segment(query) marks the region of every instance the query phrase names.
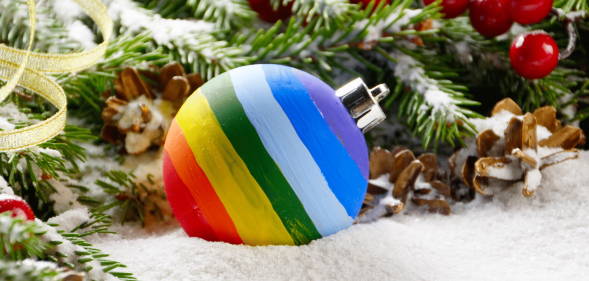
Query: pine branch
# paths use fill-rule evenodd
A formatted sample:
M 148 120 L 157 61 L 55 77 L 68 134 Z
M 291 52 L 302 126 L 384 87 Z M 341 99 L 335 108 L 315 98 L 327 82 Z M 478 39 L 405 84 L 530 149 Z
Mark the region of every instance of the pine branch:
M 436 151 L 438 142 L 442 141 L 454 145 L 454 140 L 461 142 L 462 137 L 475 135 L 476 131 L 468 118 L 478 118 L 483 116 L 463 107 L 480 104 L 469 99 L 465 93 L 469 89 L 462 85 L 457 85 L 445 78 L 457 76 L 456 72 L 449 68 L 424 65 L 411 56 L 397 52 L 394 57 L 397 61 L 394 67 L 394 74 L 397 78 L 397 84 L 392 94 L 386 102 L 387 107 L 395 100 L 399 100 L 398 120 L 405 120 L 410 129 L 417 136 L 421 138 L 424 148 L 428 148 L 431 141 L 434 140 L 434 151 Z
M 104 192 L 113 196 L 112 200 L 92 209 L 93 212 L 102 213 L 117 207 L 121 208 L 123 212 L 120 223 L 123 224 L 127 220 L 138 218 L 144 226 L 145 219 L 142 211 L 146 208 L 146 204 L 152 206 L 162 219 L 163 217 L 162 212 L 157 204 L 152 203 L 147 196 L 141 196 L 140 192 L 144 191 L 144 194 L 150 194 L 150 191 L 142 182 L 136 183 L 136 176 L 131 172 L 127 173 L 120 171 L 112 170 L 103 173 L 108 180 L 107 181 L 97 180 L 96 185 L 101 186 Z M 151 175 L 148 175 L 146 183 L 155 184 Z
M 286 6 L 292 3 L 292 11 L 293 17 L 302 19 L 304 22 L 309 23 L 315 18 L 318 18 L 314 28 L 318 29 L 323 28 L 327 30 L 332 30 L 346 28 L 350 20 L 361 12 L 359 9 L 361 5 L 351 4 L 346 0 L 270 0 L 275 10 L 281 5 Z M 366 9 L 366 11 L 372 11 L 374 1 Z M 383 0 L 381 6 L 385 5 Z
M 64 273 L 63 269 L 58 269 L 54 263 L 43 261 L 36 261 L 29 259 L 22 261 L 12 261 L 0 260 L 0 280 L 11 281 L 58 281 L 63 280 L 70 274 Z
M 54 138 L 36 147 L 30 148 L 16 152 L 10 153 L 0 153 L 1 176 L 7 179 L 8 184 L 13 187 L 14 193 L 24 198 L 32 207 L 34 212 L 45 219 L 49 216 L 53 214 L 52 207 L 52 203 L 48 198 L 48 194 L 58 192 L 48 179 L 65 180 L 80 172 L 76 161 L 85 161 L 86 159 L 83 148 L 75 142 L 97 139 L 88 130 L 69 125 L 66 125 L 64 131 Z
M 572 11 L 580 11 L 589 12 L 589 5 L 587 1 L 585 0 L 555 0 L 553 4 L 553 7 L 560 9 L 565 13 L 568 13 Z
M 54 18 L 51 15 L 50 9 L 40 4 L 36 10 L 35 40 L 32 47 L 33 51 L 52 52 L 57 52 L 62 53 L 75 51 L 80 49 L 80 45 L 69 37 L 68 30 Z M 16 48 L 26 49 L 28 47 L 30 30 L 29 16 L 27 12 L 26 0 L 6 0 L 0 2 L 0 42 Z
M 109 216 L 99 213 L 92 213 L 88 220 L 83 222 L 71 230 L 60 229 L 60 224 L 49 223 L 46 227 L 48 233 L 46 237 L 55 248 L 48 252 L 46 258 L 51 261 L 70 268 L 90 273 L 96 278 L 105 278 L 103 277 L 97 277 L 105 274 L 109 274 L 122 280 L 137 280 L 132 273 L 113 271 L 118 268 L 126 268 L 126 266 L 118 262 L 106 259 L 109 255 L 104 253 L 99 249 L 93 247 L 93 245 L 84 240 L 83 237 L 97 233 L 115 233 L 108 230 L 108 227 L 113 224 Z
M 244 57 L 241 48 L 232 46 L 226 41 L 218 39 L 215 35 L 223 36 L 221 31 L 215 29 L 213 24 L 202 21 L 174 20 L 164 19 L 154 15 L 152 11 L 144 9 L 129 0 L 114 0 L 109 7 L 114 22 L 119 25 L 121 33 L 133 36 L 142 32 L 149 32 L 153 44 L 149 50 L 153 50 L 161 47 L 164 54 L 169 54 L 173 60 L 179 61 L 192 73 L 200 73 L 205 80 L 209 80 L 223 72 L 244 65 L 249 64 L 250 58 Z M 123 20 L 127 17 L 134 17 L 135 21 Z
M 230 30 L 233 28 L 247 27 L 252 26 L 252 20 L 256 17 L 256 13 L 251 9 L 247 0 L 228 0 L 224 1 L 210 0 L 135 0 L 141 3 L 144 8 L 152 10 L 159 14 L 165 18 L 186 18 L 191 17 L 214 23 L 216 29 L 223 30 Z
M 22 217 L 12 217 L 12 212 L 6 212 L 0 213 L 0 242 L 2 245 L 2 250 L 0 250 L 0 260 L 10 260 L 14 261 L 19 260 L 24 260 L 25 258 L 34 257 L 42 258 L 47 250 L 49 244 L 43 242 L 40 237 L 47 232 L 35 221 L 24 220 Z
M 149 47 L 152 38 L 149 34 L 144 32 L 133 36 L 130 34 L 124 34 L 118 37 L 109 44 L 104 58 L 92 68 L 76 74 L 63 74 L 57 76 L 57 81 L 64 89 L 68 98 L 68 106 L 69 114 L 86 121 L 93 133 L 99 132 L 103 125 L 103 121 L 101 117 L 101 113 L 103 109 L 105 100 L 110 96 L 109 92 L 114 93 L 114 80 L 116 77 L 116 73 L 122 70 L 127 66 L 137 66 L 141 70 L 148 70 L 149 65 L 160 66 L 170 61 L 170 57 L 164 53 L 163 48 L 153 49 Z

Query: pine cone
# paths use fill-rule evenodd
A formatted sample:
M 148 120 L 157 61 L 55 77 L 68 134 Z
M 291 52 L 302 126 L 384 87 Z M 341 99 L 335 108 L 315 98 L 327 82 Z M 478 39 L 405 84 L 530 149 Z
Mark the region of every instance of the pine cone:
M 550 105 L 537 109 L 533 114 L 529 113 L 523 114 L 521 109 L 513 100 L 506 98 L 495 105 L 492 113 L 492 117 L 487 119 L 485 125 L 490 128 L 481 132 L 475 140 L 464 140 L 471 147 L 474 141 L 476 150 L 463 148 L 455 152 L 448 160 L 453 177 L 461 179 L 468 187 L 483 195 L 489 196 L 495 194 L 501 190 L 512 186 L 515 182 L 524 181 L 523 195 L 530 198 L 541 184 L 542 175 L 540 171 L 546 167 L 571 159 L 577 158 L 579 154 L 575 147 L 585 142 L 585 135 L 581 129 L 571 126 L 562 127 L 560 121 L 556 119 L 556 109 Z M 503 134 L 499 136 L 496 132 L 504 129 Z
M 180 107 L 187 96 L 203 84 L 199 74 L 193 74 L 185 75 L 182 66 L 173 61 L 162 68 L 159 75 L 149 71 L 139 71 L 132 67 L 128 67 L 118 74 L 118 78 L 114 80 L 115 96 L 111 96 L 110 91 L 105 94 L 109 97 L 106 101 L 106 106 L 101 114 L 105 124 L 102 130 L 102 138 L 110 143 L 117 145 L 123 144 L 127 153 L 134 155 L 140 155 L 153 145 L 162 146 L 173 115 Z M 157 84 L 156 91 L 140 76 L 145 77 Z
M 382 216 L 387 216 L 401 213 L 407 204 L 407 199 L 411 194 L 411 201 L 418 206 L 428 206 L 428 210 L 433 213 L 450 214 L 451 210 L 449 205 L 445 200 L 451 196 L 451 189 L 445 182 L 447 178 L 447 171 L 438 167 L 436 156 L 427 152 L 416 158 L 410 150 L 396 147 L 392 152 L 375 146 L 370 156 L 370 179 L 367 194 L 358 219 L 359 222 L 372 220 Z M 375 200 L 378 196 L 381 200 Z

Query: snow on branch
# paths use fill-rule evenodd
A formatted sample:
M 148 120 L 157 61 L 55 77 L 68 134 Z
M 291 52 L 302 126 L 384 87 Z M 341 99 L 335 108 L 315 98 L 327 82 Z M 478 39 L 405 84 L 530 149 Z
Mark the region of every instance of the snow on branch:
M 79 49 L 82 41 L 79 37 L 84 37 L 88 33 L 79 32 L 75 34 L 67 30 L 64 25 L 59 22 L 51 16 L 51 11 L 45 5 L 39 4 L 36 10 L 35 39 L 33 43 L 32 49 L 47 52 L 70 52 Z M 25 0 L 0 0 L 0 42 L 16 48 L 24 49 L 28 46 L 30 30 L 30 25 L 27 5 Z
M 423 65 L 412 57 L 397 50 L 390 55 L 397 59 L 397 63 L 393 65 L 394 74 L 398 79 L 400 83 L 402 83 L 413 92 L 422 97 L 407 101 L 411 105 L 402 106 L 400 110 L 402 114 L 410 117 L 410 123 L 415 122 L 416 133 L 425 135 L 424 139 L 424 147 L 428 146 L 430 139 L 436 128 L 443 128 L 456 129 L 460 126 L 466 129 L 467 133 L 474 133 L 470 126 L 462 126 L 462 124 L 469 122 L 467 117 L 475 117 L 475 113 L 460 106 L 473 105 L 478 104 L 465 98 L 463 94 L 450 88 L 453 86 L 448 80 L 443 82 L 429 77 Z M 459 132 L 455 132 L 457 137 Z
M 215 23 L 216 28 L 225 30 L 229 30 L 233 27 L 250 26 L 252 20 L 257 14 L 250 9 L 248 1 L 244 0 L 188 0 L 186 5 L 192 8 L 193 17 L 202 19 L 206 21 Z
M 292 1 L 292 8 L 293 16 L 304 19 L 305 22 L 311 22 L 313 18 L 317 17 L 318 19 L 317 28 L 324 27 L 328 30 L 337 27 L 344 27 L 344 22 L 349 22 L 349 19 L 354 15 L 358 13 L 358 5 L 351 4 L 346 0 L 270 0 L 276 10 L 281 5 L 285 6 L 290 4 Z
M 214 35 L 217 31 L 214 24 L 199 20 L 165 19 L 149 10 L 141 8 L 135 3 L 129 0 L 113 0 L 109 6 L 109 14 L 115 23 L 119 23 L 121 33 L 136 34 L 142 32 L 149 32 L 156 46 L 164 47 L 170 53 L 174 59 L 178 60 L 183 64 L 191 67 L 192 72 L 200 73 L 207 80 L 225 71 L 245 64 L 248 60 L 239 56 L 242 52 L 241 48 L 229 46 L 228 42 L 217 39 Z

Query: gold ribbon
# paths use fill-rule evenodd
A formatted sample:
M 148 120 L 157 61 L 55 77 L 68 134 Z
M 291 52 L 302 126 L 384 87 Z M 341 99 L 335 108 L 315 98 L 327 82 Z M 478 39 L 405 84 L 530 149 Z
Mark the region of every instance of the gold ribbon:
M 31 47 L 34 39 L 35 27 L 35 5 L 34 0 L 27 0 L 30 18 L 30 30 L 29 46 L 26 51 L 0 44 L 0 79 L 7 80 L 6 85 L 0 89 L 0 101 L 4 100 L 11 92 L 17 84 L 37 93 L 45 98 L 58 108 L 58 112 L 47 120 L 25 128 L 7 131 L 0 131 L 0 151 L 7 151 L 25 148 L 42 143 L 52 138 L 64 129 L 66 118 L 67 98 L 62 88 L 50 78 L 43 73 L 54 73 L 78 71 L 94 65 L 105 53 L 112 33 L 113 24 L 108 15 L 106 7 L 98 0 L 75 0 L 96 23 L 100 27 L 104 41 L 93 49 L 79 53 L 67 54 L 31 53 Z

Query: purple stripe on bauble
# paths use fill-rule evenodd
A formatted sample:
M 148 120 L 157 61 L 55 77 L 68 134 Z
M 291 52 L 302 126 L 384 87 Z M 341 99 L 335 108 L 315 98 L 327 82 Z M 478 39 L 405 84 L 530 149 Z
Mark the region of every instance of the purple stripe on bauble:
M 369 173 L 368 151 L 364 136 L 359 129 L 340 100 L 336 97 L 335 92 L 330 86 L 314 76 L 305 72 L 293 68 L 294 74 L 303 84 L 331 130 L 343 144 L 348 153 L 358 166 L 361 173 L 367 181 Z

